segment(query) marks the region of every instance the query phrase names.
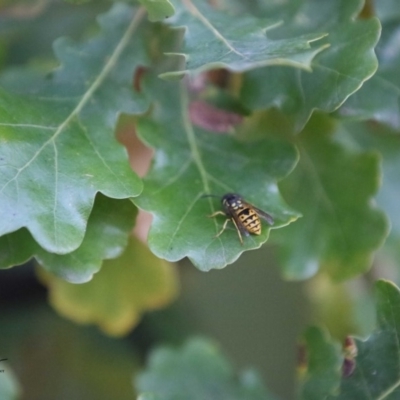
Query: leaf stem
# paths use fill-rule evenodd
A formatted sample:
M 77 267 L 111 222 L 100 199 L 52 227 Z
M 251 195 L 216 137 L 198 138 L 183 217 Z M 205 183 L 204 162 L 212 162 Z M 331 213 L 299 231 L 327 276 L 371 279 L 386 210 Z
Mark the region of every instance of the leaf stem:
M 186 87 L 183 81 L 180 86 L 181 99 L 182 119 L 183 124 L 187 137 L 189 145 L 193 159 L 199 171 L 204 189 L 206 193 L 210 194 L 210 188 L 208 179 L 207 172 L 202 161 L 201 155 L 197 144 L 193 127 L 189 118 L 188 107 L 189 102 Z

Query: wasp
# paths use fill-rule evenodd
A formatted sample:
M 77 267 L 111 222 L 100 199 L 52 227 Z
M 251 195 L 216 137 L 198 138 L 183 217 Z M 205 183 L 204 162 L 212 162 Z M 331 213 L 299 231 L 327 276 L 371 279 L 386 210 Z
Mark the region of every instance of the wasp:
M 220 232 L 214 237 L 219 237 L 225 230 L 228 222 L 232 221 L 238 234 L 240 242 L 243 245 L 242 235 L 247 236 L 251 234 L 260 235 L 261 233 L 261 223 L 260 218 L 264 219 L 269 225 L 273 225 L 274 221 L 271 215 L 259 209 L 253 205 L 247 202 L 238 194 L 233 193 L 229 193 L 222 196 L 221 200 L 222 206 L 224 211 L 218 211 L 208 216 L 211 218 L 215 217 L 219 215 L 223 215 L 227 218 Z M 205 195 L 208 196 L 215 196 L 213 195 Z

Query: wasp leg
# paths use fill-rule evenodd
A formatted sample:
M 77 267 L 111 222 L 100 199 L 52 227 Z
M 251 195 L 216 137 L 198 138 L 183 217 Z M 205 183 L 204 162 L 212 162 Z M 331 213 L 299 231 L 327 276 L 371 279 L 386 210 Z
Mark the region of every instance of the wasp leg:
M 214 212 L 213 214 L 207 216 L 210 218 L 216 217 L 218 215 L 222 215 L 226 216 L 226 215 L 225 213 L 221 211 L 216 211 L 218 212 Z
M 216 238 L 220 236 L 224 231 L 226 228 L 227 224 L 230 220 L 230 218 L 226 219 L 226 220 L 221 230 L 214 238 Z
M 232 218 L 232 222 L 233 222 L 237 231 L 241 245 L 243 245 L 243 241 L 240 230 L 234 218 Z

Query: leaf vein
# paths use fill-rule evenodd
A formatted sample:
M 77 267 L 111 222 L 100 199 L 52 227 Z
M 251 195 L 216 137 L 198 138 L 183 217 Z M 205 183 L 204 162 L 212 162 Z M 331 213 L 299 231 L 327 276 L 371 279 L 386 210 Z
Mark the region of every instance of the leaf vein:
M 207 172 L 207 174 L 208 178 L 222 188 L 226 190 L 227 194 L 229 192 L 234 192 L 234 190 L 230 187 L 215 177 L 211 174 Z
M 194 161 L 200 174 L 201 179 L 205 193 L 209 193 L 210 189 L 207 176 L 207 172 L 203 164 L 202 159 L 196 139 L 192 124 L 189 118 L 188 109 L 188 97 L 185 86 L 181 83 L 181 91 L 182 113 L 182 121 L 188 142 L 191 153 Z
M 84 135 L 86 138 L 89 144 L 100 161 L 109 171 L 116 179 L 125 189 L 125 190 L 129 190 L 124 181 L 120 179 L 120 178 L 108 164 L 106 160 L 103 157 L 99 150 L 97 149 L 95 145 L 91 140 L 90 136 L 88 135 L 86 127 L 81 124 L 78 120 L 79 125 L 80 125 Z
M 192 156 L 190 156 L 181 167 L 177 172 L 177 174 L 170 178 L 166 183 L 156 190 L 157 191 L 152 192 L 152 195 L 158 194 L 164 190 L 166 188 L 171 185 L 175 182 L 186 172 L 190 165 L 193 160 Z
M 171 238 L 168 244 L 168 249 L 170 248 L 172 243 L 174 240 L 184 221 L 189 214 L 192 210 L 197 201 L 199 200 L 202 194 L 200 193 L 198 194 L 197 194 L 193 201 L 190 203 L 188 208 L 179 221 L 174 231 L 171 236 Z
M 316 184 L 317 193 L 319 198 L 326 207 L 327 210 L 334 216 L 333 220 L 337 228 L 340 233 L 340 238 L 343 248 L 348 248 L 347 240 L 344 240 L 345 236 L 344 230 L 340 222 L 341 220 L 332 201 L 330 199 L 321 180 L 317 171 L 312 161 L 307 152 L 303 147 L 299 145 L 299 148 L 303 156 L 305 166 L 313 178 Z
M 19 128 L 17 127 L 27 128 L 42 129 L 49 130 L 53 130 L 57 129 L 57 127 L 49 126 L 38 125 L 32 124 L 26 124 L 20 123 L 22 124 L 10 123 L 4 123 L 0 122 L 0 126 L 10 127 Z
M 54 235 L 54 239 L 56 246 L 58 246 L 57 221 L 56 214 L 57 216 L 57 208 L 58 200 L 57 202 L 58 194 L 58 151 L 54 141 L 53 140 L 54 156 L 54 170 L 55 172 L 54 177 L 55 181 L 54 192 L 54 200 L 53 213 Z
M 183 0 L 183 2 L 191 13 L 207 28 L 213 33 L 213 35 L 229 48 L 230 52 L 232 52 L 245 59 L 248 58 L 234 47 L 232 45 L 219 31 L 195 6 L 190 0 Z

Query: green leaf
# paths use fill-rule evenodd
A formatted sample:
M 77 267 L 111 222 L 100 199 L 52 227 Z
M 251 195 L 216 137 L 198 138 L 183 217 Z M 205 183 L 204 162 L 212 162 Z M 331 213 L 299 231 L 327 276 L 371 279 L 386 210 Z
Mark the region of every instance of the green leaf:
M 283 227 L 299 216 L 285 204 L 279 194 L 276 182 L 292 170 L 297 160 L 297 152 L 292 145 L 281 140 L 265 140 L 252 143 L 240 142 L 229 136 L 212 133 L 193 127 L 189 119 L 187 94 L 183 83 L 180 88 L 175 82 L 153 81 L 154 86 L 149 89 L 158 95 L 152 117 L 140 118 L 137 128 L 139 135 L 144 142 L 156 150 L 152 168 L 145 179 L 145 188 L 141 196 L 134 200 L 137 205 L 153 214 L 153 220 L 148 239 L 151 250 L 159 257 L 172 261 L 178 261 L 187 255 L 200 270 L 205 271 L 215 268 L 222 268 L 236 260 L 243 251 L 260 247 L 268 238 L 269 230 L 265 223 L 261 235 L 245 237 L 243 247 L 240 243 L 233 225 L 217 238 L 215 236 L 221 229 L 226 218 L 220 217 L 211 219 L 206 217 L 221 208 L 220 199 L 204 198 L 205 194 L 223 195 L 230 192 L 239 193 L 249 202 L 271 214 L 275 220 L 274 228 Z
M 174 267 L 162 260 L 157 259 L 147 248 L 136 239 L 131 238 L 123 254 L 116 258 L 104 262 L 101 269 L 90 282 L 78 285 L 69 283 L 43 271 L 39 271 L 39 274 L 49 288 L 51 305 L 61 314 L 76 322 L 86 324 L 93 323 L 99 326 L 102 330 L 111 335 L 125 335 L 138 323 L 143 312 L 164 307 L 176 297 L 177 283 Z
M 21 394 L 21 389 L 18 383 L 7 362 L 3 361 L 0 364 L 0 369 L 2 370 L 0 374 L 0 398 L 3 400 L 16 400 L 20 398 Z
M 316 327 L 309 327 L 304 335 L 304 339 L 307 350 L 307 372 L 301 383 L 300 390 L 300 394 L 299 398 L 302 400 L 320 400 L 325 399 L 328 394 L 336 393 L 339 386 L 343 359 L 339 345 L 333 343 L 326 332 Z
M 345 122 L 342 126 L 341 133 L 344 138 L 347 138 L 347 145 L 360 148 L 366 151 L 375 151 L 380 153 L 382 160 L 382 183 L 376 198 L 378 205 L 384 210 L 388 217 L 390 222 L 390 233 L 380 253 L 393 259 L 394 265 L 398 265 L 398 258 L 400 255 L 400 219 L 398 199 L 400 195 L 400 177 L 399 173 L 400 167 L 400 144 L 398 131 L 394 131 L 386 125 L 358 122 Z M 379 259 L 387 265 L 383 258 Z
M 400 215 L 398 211 L 398 204 L 396 200 L 400 194 L 400 181 L 398 172 L 400 169 L 400 143 L 398 133 L 385 126 L 377 124 L 354 122 L 347 122 L 342 125 L 342 133 L 352 140 L 355 145 L 363 150 L 379 152 L 382 160 L 382 173 L 383 177 L 380 189 L 377 195 L 377 203 L 384 209 L 388 216 L 391 223 L 391 230 L 390 235 L 400 238 Z
M 399 130 L 400 126 L 400 78 L 398 72 L 400 60 L 400 50 L 397 44 L 400 31 L 400 14 L 395 18 L 383 24 L 382 36 L 376 49 L 379 65 L 377 73 L 368 81 L 363 85 L 361 89 L 349 98 L 337 112 L 341 117 L 357 119 L 373 119 L 387 124 Z
M 49 79 L 39 82 L 36 86 L 39 90 L 33 93 L 14 93 L 0 92 L 0 208 L 2 212 L 1 235 L 26 227 L 38 243 L 47 251 L 57 253 L 68 253 L 73 251 L 82 243 L 88 218 L 97 192 L 113 198 L 126 198 L 139 195 L 143 184 L 130 168 L 126 152 L 114 137 L 115 123 L 120 112 L 139 113 L 146 109 L 147 103 L 142 94 L 134 92 L 130 87 L 135 66 L 145 64 L 146 56 L 139 36 L 135 35 L 144 12 L 134 13 L 130 7 L 120 4 L 98 20 L 102 30 L 97 37 L 81 44 L 74 44 L 64 38 L 55 42 L 55 51 L 62 64 Z
M 130 200 L 116 200 L 98 195 L 89 219 L 87 229 L 82 243 L 75 251 L 65 254 L 56 254 L 47 252 L 38 245 L 26 229 L 21 229 L 0 238 L 0 268 L 7 268 L 24 263 L 34 257 L 48 271 L 70 282 L 81 283 L 89 281 L 100 268 L 103 260 L 118 257 L 126 247 L 129 234 L 133 227 L 136 215 L 136 209 Z
M 338 345 L 330 341 L 326 334 L 315 328 L 308 330 L 306 335 L 308 359 L 308 369 L 305 381 L 300 389 L 304 399 L 311 400 L 363 400 L 367 399 L 380 400 L 395 400 L 399 398 L 400 378 L 400 352 L 399 348 L 400 326 L 400 291 L 392 282 L 381 280 L 375 284 L 376 292 L 377 326 L 374 332 L 365 340 L 355 338 L 352 340 L 354 348 L 352 355 L 352 360 L 355 369 L 348 374 L 344 374 L 345 360 L 339 355 Z M 343 364 L 339 365 L 342 358 Z
M 183 57 L 187 65 L 180 70 L 164 73 L 163 77 L 181 76 L 187 73 L 193 74 L 216 68 L 226 68 L 232 71 L 240 72 L 268 65 L 288 65 L 310 70 L 310 63 L 314 56 L 325 48 L 325 44 L 312 47 L 311 42 L 318 41 L 325 36 L 324 31 L 319 31 L 308 34 L 274 40 L 269 37 L 269 32 L 281 25 L 281 21 L 269 19 L 260 19 L 244 14 L 234 16 L 226 12 L 218 11 L 203 1 L 189 0 L 173 1 L 177 13 L 166 22 L 176 28 L 185 27 L 183 48 L 181 52 L 167 54 Z
M 84 239 L 79 248 L 70 253 L 62 255 L 47 252 L 38 245 L 26 229 L 22 229 L 10 234 L 2 236 L 0 240 L 0 268 L 6 268 L 23 263 L 34 257 L 48 271 L 70 282 L 81 283 L 89 281 L 100 268 L 104 259 L 117 258 L 123 251 L 127 245 L 129 233 L 133 228 L 136 215 L 136 209 L 130 200 L 117 200 L 98 195 L 90 217 Z
M 371 77 L 377 69 L 377 61 L 374 51 L 374 47 L 379 38 L 380 30 L 379 21 L 375 18 L 368 20 L 354 20 L 364 2 L 357 0 L 330 0 L 322 2 L 317 0 L 306 0 L 302 2 L 297 2 L 296 12 L 285 17 L 289 20 L 284 26 L 293 24 L 292 31 L 288 32 L 283 29 L 278 30 L 276 38 L 284 37 L 295 32 L 299 35 L 322 30 L 330 33 L 320 44 L 329 44 L 329 48 L 315 57 L 311 64 L 312 72 L 284 67 L 262 68 L 245 74 L 241 91 L 241 101 L 252 110 L 275 107 L 279 108 L 291 118 L 294 131 L 298 132 L 302 129 L 312 113 L 316 109 L 331 112 L 338 108 L 349 96 L 360 88 L 364 81 Z M 280 11 L 283 15 L 287 8 L 286 2 Z
M 139 0 L 140 3 L 145 7 L 147 11 L 149 16 L 149 20 L 154 22 L 163 20 L 163 19 L 171 17 L 174 13 L 174 8 L 172 4 L 171 4 L 169 0 Z
M 337 128 L 327 117 L 320 116 L 312 119 L 296 141 L 300 152 L 300 160 L 294 172 L 280 184 L 283 196 L 291 205 L 302 212 L 303 218 L 298 222 L 286 228 L 279 237 L 282 249 L 281 256 L 284 266 L 284 274 L 291 279 L 303 279 L 316 273 L 319 267 L 324 267 L 336 279 L 346 279 L 366 271 L 371 265 L 373 252 L 382 244 L 388 232 L 388 224 L 384 214 L 371 203 L 371 199 L 377 192 L 380 178 L 379 167 L 379 155 L 373 152 L 350 152 L 342 145 L 335 142 L 331 135 Z
M 88 222 L 87 228 L 84 239 L 79 248 L 72 252 L 64 255 L 53 254 L 40 249 L 35 254 L 36 260 L 48 271 L 70 282 L 77 283 L 82 283 L 91 280 L 94 274 L 100 270 L 103 260 L 116 258 L 121 255 L 128 243 L 128 237 L 134 226 L 137 211 L 130 200 L 117 200 L 108 198 L 104 196 L 98 196 Z
M 197 400 L 226 400 L 268 400 L 273 398 L 266 390 L 255 372 L 250 370 L 245 371 L 237 377 L 229 363 L 222 356 L 218 348 L 212 343 L 203 339 L 192 339 L 180 350 L 175 350 L 168 348 L 160 348 L 154 351 L 149 360 L 147 370 L 136 378 L 137 392 L 143 392 L 141 399 L 168 400 L 186 399 Z
M 54 68 L 54 59 L 52 59 L 52 44 L 57 37 L 68 36 L 75 38 L 81 37 L 94 28 L 95 17 L 109 8 L 110 4 L 107 0 L 100 0 L 78 7 L 62 1 L 30 0 L 26 1 L 6 0 L 12 6 L 6 10 L 5 0 L 1 0 L 2 12 L 0 16 L 0 43 L 5 46 L 6 51 L 4 60 L 13 70 L 18 66 L 29 63 L 30 68 L 37 67 L 41 64 L 50 64 Z M 3 70 L 8 65 L 0 64 Z
M 379 205 L 387 214 L 390 221 L 390 233 L 387 241 L 385 244 L 385 250 L 389 248 L 393 252 L 395 263 L 398 264 L 400 253 L 400 219 L 398 199 L 400 195 L 400 181 L 399 177 L 400 163 L 400 144 L 397 133 L 395 135 L 379 128 L 375 131 L 371 126 L 374 136 L 370 138 L 374 147 L 379 150 L 382 156 L 383 181 L 381 189 L 377 197 L 377 201 Z
M 362 302 L 366 305 L 365 297 L 369 298 L 367 292 L 368 288 L 366 287 L 364 292 L 356 295 L 349 287 L 350 282 L 346 281 L 342 283 L 334 282 L 329 275 L 322 273 L 317 275 L 307 282 L 307 292 L 313 317 L 313 321 L 318 321 L 319 324 L 327 328 L 332 337 L 339 338 L 345 337 L 350 332 L 364 332 L 369 333 L 373 326 L 369 330 L 365 327 L 367 318 L 371 313 L 367 315 L 366 311 L 362 317 L 357 320 L 357 314 L 358 310 L 357 305 Z
M 399 398 L 400 378 L 400 352 L 399 348 L 400 326 L 400 291 L 392 282 L 381 280 L 376 283 L 376 294 L 378 325 L 376 330 L 369 338 L 364 341 L 357 339 L 355 340 L 358 354 L 355 359 L 356 363 L 354 372 L 348 377 L 342 379 L 340 390 L 340 394 L 328 397 L 328 399 L 347 400 L 383 399 L 394 400 Z

